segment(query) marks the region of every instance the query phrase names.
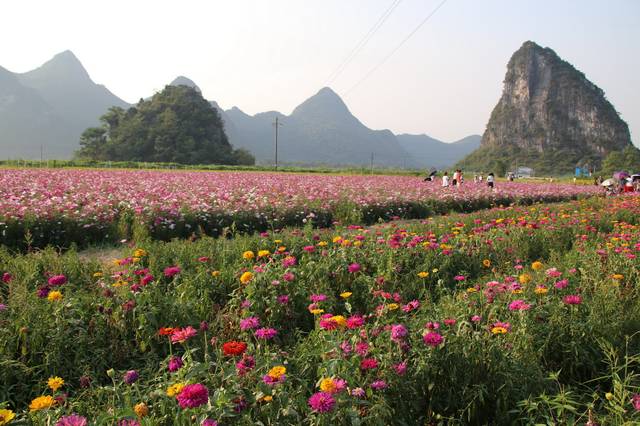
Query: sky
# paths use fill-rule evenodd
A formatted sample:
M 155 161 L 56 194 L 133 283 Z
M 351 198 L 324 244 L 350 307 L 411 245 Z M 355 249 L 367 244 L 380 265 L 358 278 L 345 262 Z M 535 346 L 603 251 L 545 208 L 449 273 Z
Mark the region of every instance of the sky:
M 401 0 L 384 23 L 336 78 L 330 77 L 395 0 L 185 0 L 181 1 L 113 0 L 108 2 L 89 0 L 4 0 L 0 9 L 0 65 L 14 72 L 24 72 L 39 66 L 55 54 L 68 49 L 74 52 L 95 82 L 106 85 L 117 96 L 132 103 L 161 89 L 180 74 L 196 81 L 207 99 L 216 101 L 225 109 L 235 106 L 250 114 L 272 110 L 288 113 L 321 88 L 328 85 L 342 97 L 354 115 L 372 129 L 389 129 L 396 133 L 425 133 L 446 142 L 483 132 L 491 111 L 500 97 L 507 61 L 526 39 L 556 51 L 602 89 L 630 127 L 634 143 L 640 146 L 640 0 L 447 0 L 383 65 L 379 65 L 443 0 Z

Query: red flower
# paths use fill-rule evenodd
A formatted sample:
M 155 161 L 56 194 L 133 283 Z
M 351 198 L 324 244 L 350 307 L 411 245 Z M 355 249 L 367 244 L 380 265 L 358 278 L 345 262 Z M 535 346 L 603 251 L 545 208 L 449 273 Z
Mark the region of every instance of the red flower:
M 162 336 L 171 336 L 174 332 L 177 329 L 170 327 L 162 327 L 164 328 L 160 328 L 158 334 Z
M 228 341 L 223 344 L 222 349 L 225 356 L 237 356 L 242 355 L 245 351 L 247 347 L 246 343 L 237 341 Z

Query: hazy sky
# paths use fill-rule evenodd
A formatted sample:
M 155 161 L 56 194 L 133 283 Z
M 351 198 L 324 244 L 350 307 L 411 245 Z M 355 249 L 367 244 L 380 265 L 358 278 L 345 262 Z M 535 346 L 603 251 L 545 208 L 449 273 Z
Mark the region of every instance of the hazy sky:
M 338 66 L 390 5 L 393 0 L 281 0 L 171 1 L 155 0 L 67 1 L 3 0 L 0 9 L 0 64 L 11 71 L 24 72 L 38 66 L 60 51 L 71 49 L 82 62 L 95 82 L 101 83 L 126 101 L 133 102 L 161 88 L 179 74 L 194 79 L 208 99 L 216 101 L 225 109 L 235 105 L 250 114 L 275 109 L 289 115 L 293 108 L 323 87 Z M 448 141 L 483 132 L 490 113 L 499 98 L 508 58 L 526 40 L 533 40 L 556 51 L 606 92 L 608 98 L 629 124 L 637 146 L 640 139 L 640 0 L 450 0 L 386 63 L 352 92 L 346 92 L 398 45 L 442 0 L 402 0 L 391 16 L 348 67 L 330 86 L 344 98 L 351 111 L 367 126 L 377 129 L 389 128 L 396 133 L 424 133 Z

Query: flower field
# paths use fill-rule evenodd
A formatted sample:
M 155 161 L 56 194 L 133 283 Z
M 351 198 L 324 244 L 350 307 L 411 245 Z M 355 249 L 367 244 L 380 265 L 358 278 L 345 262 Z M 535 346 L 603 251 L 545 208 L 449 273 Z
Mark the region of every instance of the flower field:
M 52 248 L 19 256 L 0 248 L 0 424 L 69 425 L 265 425 L 566 424 L 615 425 L 640 423 L 640 196 L 590 198 L 554 204 L 498 207 L 469 214 L 456 214 L 403 224 L 392 222 L 369 227 L 355 225 L 324 229 L 304 228 L 221 239 L 204 238 L 167 242 L 147 238 L 129 246 L 113 261 L 85 258 L 72 249 L 61 255 Z M 208 209 L 218 199 L 206 194 L 219 183 L 207 185 L 207 179 L 235 179 L 234 174 L 181 174 L 168 184 L 147 174 L 96 174 L 71 192 L 84 193 L 84 201 L 66 198 L 63 191 L 49 204 L 41 196 L 38 216 L 68 214 L 94 221 L 88 212 L 109 219 L 117 215 L 123 198 L 129 200 L 127 207 L 153 217 L 171 205 L 178 216 L 184 207 Z M 322 183 L 295 176 L 258 175 L 248 177 L 253 196 L 230 191 L 223 207 L 231 210 L 269 205 L 270 193 L 258 183 L 275 179 L 280 209 L 309 200 L 331 209 L 330 197 L 345 190 L 344 176 L 322 177 Z M 403 194 L 415 201 L 427 194 L 436 200 L 461 194 L 437 195 L 429 189 L 401 188 L 402 180 L 353 180 L 347 186 L 355 203 L 395 201 Z M 500 194 L 542 196 L 543 188 L 506 185 Z M 482 188 L 465 190 L 464 197 L 492 197 Z M 180 185 L 195 187 L 203 198 L 179 193 Z M 34 200 L 46 185 L 43 181 L 22 200 Z M 54 187 L 70 177 L 57 174 L 48 183 Z M 577 195 L 568 188 L 563 196 Z
M 216 236 L 228 229 L 245 232 L 264 231 L 311 222 L 318 226 L 330 226 L 334 221 L 369 224 L 395 217 L 422 218 L 439 213 L 468 212 L 499 205 L 528 204 L 538 201 L 560 201 L 597 193 L 599 188 L 564 184 L 517 183 L 499 183 L 496 191 L 471 183 L 459 188 L 442 189 L 437 183 L 424 183 L 421 178 L 402 176 L 356 176 L 227 172 L 193 172 L 108 170 L 0 169 L 0 244 L 15 248 L 44 247 L 49 244 L 67 248 L 72 242 L 82 246 L 97 242 L 111 242 L 145 236 L 165 240 L 203 234 Z

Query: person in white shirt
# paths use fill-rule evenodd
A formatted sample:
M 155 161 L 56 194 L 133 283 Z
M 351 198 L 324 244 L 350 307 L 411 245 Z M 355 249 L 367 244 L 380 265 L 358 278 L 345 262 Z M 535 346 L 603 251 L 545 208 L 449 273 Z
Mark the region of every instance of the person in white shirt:
M 495 181 L 494 175 L 493 173 L 489 173 L 489 174 L 487 177 L 487 184 L 492 190 L 494 187 L 494 179 Z
M 444 174 L 442 178 L 442 187 L 448 187 L 449 185 L 449 179 L 448 172 L 444 172 Z

